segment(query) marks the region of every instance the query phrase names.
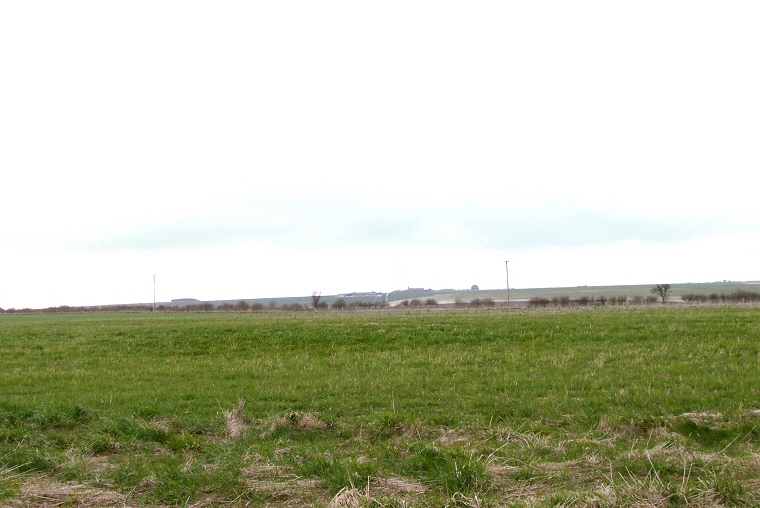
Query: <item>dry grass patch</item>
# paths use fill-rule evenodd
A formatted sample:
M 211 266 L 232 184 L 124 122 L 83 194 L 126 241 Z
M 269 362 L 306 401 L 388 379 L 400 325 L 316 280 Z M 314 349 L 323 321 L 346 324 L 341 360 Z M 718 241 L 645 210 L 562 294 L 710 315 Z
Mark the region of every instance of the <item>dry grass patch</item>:
M 303 502 L 311 502 L 312 496 L 322 492 L 319 480 L 303 479 L 293 475 L 287 478 L 279 477 L 264 479 L 248 479 L 246 482 L 247 487 L 253 491 L 258 492 L 264 492 L 276 499 L 286 501 L 290 504 L 297 504 Z
M 370 491 L 393 497 L 399 497 L 424 494 L 426 490 L 425 486 L 418 482 L 407 478 L 395 477 L 375 479 L 371 484 Z
M 442 430 L 440 436 L 437 440 L 442 444 L 448 446 L 465 443 L 470 443 L 471 439 L 469 436 L 462 432 L 455 430 Z
M 271 464 L 255 464 L 245 468 L 242 472 L 248 488 L 257 492 L 264 492 L 270 495 L 275 499 L 285 502 L 289 505 L 308 505 L 313 501 L 309 495 L 315 495 L 321 492 L 320 480 L 301 478 L 291 473 L 284 467 Z
M 355 488 L 344 488 L 335 495 L 329 504 L 329 508 L 340 508 L 344 507 L 349 508 L 361 508 L 369 499 Z
M 21 489 L 19 499 L 10 501 L 8 507 L 80 507 L 93 508 L 119 506 L 128 506 L 126 497 L 121 493 L 76 483 L 63 483 L 41 478 L 24 483 Z
M 530 449 L 541 448 L 554 448 L 553 438 L 547 434 L 539 432 L 532 432 L 534 431 L 521 432 L 509 431 L 498 436 L 497 437 L 498 440 L 504 443 L 515 444 L 522 448 Z
M 284 417 L 271 417 L 260 421 L 260 427 L 262 431 L 261 437 L 266 437 L 276 432 L 278 428 L 287 427 L 292 425 L 292 422 L 288 418 Z
M 575 475 L 579 475 L 587 469 L 587 463 L 577 460 L 570 460 L 572 461 L 556 462 L 545 462 L 537 465 L 536 468 L 546 471 L 571 471 Z
M 696 424 L 701 425 L 707 425 L 716 424 L 719 420 L 723 419 L 723 414 L 719 412 L 686 412 L 688 413 L 683 413 L 680 417 L 689 419 Z
M 488 474 L 494 478 L 500 480 L 504 480 L 509 479 L 521 469 L 521 468 L 517 466 L 503 465 L 489 465 L 487 469 Z
M 245 400 L 240 400 L 234 410 L 229 412 L 224 413 L 225 422 L 229 435 L 230 439 L 236 439 L 246 431 L 247 427 L 244 410 L 245 406 Z
M 333 498 L 329 504 L 329 508 L 359 508 L 373 506 L 386 506 L 385 502 L 391 502 L 395 505 L 406 506 L 410 503 L 414 503 L 416 497 L 424 495 L 427 489 L 419 483 L 411 480 L 396 477 L 375 480 L 367 485 L 366 490 L 362 491 L 353 486 L 341 489 Z M 456 504 L 464 506 L 461 502 Z
M 86 466 L 88 470 L 100 473 L 110 470 L 118 468 L 118 466 L 112 463 L 108 456 L 91 456 L 86 459 Z
M 253 465 L 243 470 L 243 476 L 248 479 L 277 478 L 289 477 L 294 476 L 287 473 L 284 467 L 273 465 Z
M 391 500 L 401 506 L 414 505 L 415 501 L 423 497 L 429 491 L 426 487 L 418 481 L 407 478 L 398 477 L 376 478 L 368 485 L 367 492 L 378 497 L 382 500 Z
M 281 417 L 274 417 L 265 419 L 261 421 L 260 426 L 263 430 L 262 437 L 265 437 L 275 432 L 280 428 L 287 427 L 310 431 L 323 430 L 327 430 L 331 428 L 329 424 L 320 419 L 313 413 L 306 413 L 294 412 Z
M 321 420 L 315 415 L 311 413 L 306 413 L 300 417 L 297 423 L 297 428 L 307 430 L 325 430 L 329 428 L 328 424 Z

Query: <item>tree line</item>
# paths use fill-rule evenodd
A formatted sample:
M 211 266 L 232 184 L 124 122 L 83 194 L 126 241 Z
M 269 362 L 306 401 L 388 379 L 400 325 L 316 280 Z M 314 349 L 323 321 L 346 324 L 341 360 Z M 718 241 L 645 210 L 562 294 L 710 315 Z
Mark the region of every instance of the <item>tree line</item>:
M 531 307 L 563 307 L 578 306 L 582 307 L 595 306 L 653 305 L 659 302 L 667 303 L 667 290 L 664 297 L 660 294 L 643 296 L 638 295 L 630 297 L 625 295 L 609 296 L 585 296 L 574 298 L 567 296 L 556 296 L 551 298 L 541 297 L 532 297 L 527 304 Z M 700 293 L 688 293 L 681 296 L 682 301 L 686 303 L 703 303 L 708 302 L 716 304 L 720 303 L 733 304 L 760 302 L 760 293 L 745 291 L 735 291 L 729 294 L 721 293 L 704 294 Z
M 355 302 L 347 303 L 344 298 L 340 298 L 330 305 L 323 301 L 318 301 L 315 307 L 299 303 L 289 303 L 278 304 L 274 300 L 265 305 L 259 302 L 251 304 L 244 300 L 234 303 L 226 302 L 218 305 L 211 302 L 204 302 L 179 306 L 175 305 L 158 305 L 155 310 L 161 312 L 179 313 L 188 312 L 212 312 L 216 311 L 229 312 L 258 312 L 273 311 L 296 312 L 315 310 L 326 310 L 330 308 L 341 310 L 373 309 L 387 307 L 385 303 Z M 0 308 L 0 313 L 15 314 L 41 314 L 74 313 L 120 312 L 137 313 L 150 312 L 154 310 L 152 305 L 121 305 L 81 307 L 64 305 L 39 309 L 25 308 L 18 309 L 14 308 L 6 309 Z
M 714 303 L 743 303 L 760 301 L 760 293 L 747 291 L 738 290 L 728 294 L 722 293 L 712 293 L 708 294 L 702 293 L 692 293 L 684 294 L 680 297 L 684 302 L 691 303 L 703 303 L 707 302 Z
M 622 306 L 632 304 L 636 305 L 651 304 L 657 303 L 658 297 L 650 295 L 645 297 L 637 295 L 632 297 L 623 295 L 611 296 L 606 296 L 602 295 L 597 297 L 591 296 L 584 296 L 576 298 L 572 298 L 568 296 L 557 296 L 549 298 L 543 297 L 532 297 L 528 303 L 528 307 L 562 307 L 579 306 L 583 307 L 594 306 Z
M 273 300 L 266 304 L 258 302 L 251 304 L 244 300 L 234 303 L 226 302 L 218 305 L 211 302 L 203 302 L 181 306 L 167 305 L 158 305 L 155 310 L 162 312 L 180 313 L 185 312 L 259 312 L 272 311 L 295 312 L 322 310 L 354 310 L 388 308 L 387 303 L 353 301 L 349 303 L 342 296 L 330 304 L 317 298 L 313 298 L 314 307 L 302 303 L 280 304 Z M 666 303 L 670 289 L 669 285 L 658 285 L 651 291 L 653 295 L 584 296 L 573 298 L 568 296 L 540 297 L 536 296 L 529 299 L 528 306 L 536 308 L 553 307 L 598 307 L 636 305 L 654 305 L 660 300 Z M 124 312 L 150 312 L 154 310 L 152 305 L 120 305 L 85 307 L 63 306 L 39 309 L 21 308 L 0 309 L 0 314 L 45 314 L 68 313 Z M 738 290 L 730 293 L 687 293 L 681 295 L 681 300 L 688 304 L 736 304 L 760 302 L 760 293 L 756 292 Z M 400 304 L 400 308 L 417 308 L 442 306 L 460 308 L 484 308 L 495 307 L 499 304 L 491 298 L 474 299 L 470 301 L 456 300 L 454 304 L 443 305 L 433 298 L 404 300 Z

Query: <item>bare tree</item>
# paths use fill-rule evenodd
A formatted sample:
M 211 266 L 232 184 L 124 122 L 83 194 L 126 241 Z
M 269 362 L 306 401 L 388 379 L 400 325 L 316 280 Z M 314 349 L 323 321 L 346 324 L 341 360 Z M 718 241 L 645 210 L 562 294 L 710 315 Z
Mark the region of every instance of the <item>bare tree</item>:
M 660 297 L 664 305 L 666 301 L 671 288 L 671 284 L 658 284 L 652 288 L 650 292 Z
M 315 290 L 311 295 L 311 296 L 313 303 L 314 310 L 316 311 L 318 308 L 321 296 L 319 292 Z

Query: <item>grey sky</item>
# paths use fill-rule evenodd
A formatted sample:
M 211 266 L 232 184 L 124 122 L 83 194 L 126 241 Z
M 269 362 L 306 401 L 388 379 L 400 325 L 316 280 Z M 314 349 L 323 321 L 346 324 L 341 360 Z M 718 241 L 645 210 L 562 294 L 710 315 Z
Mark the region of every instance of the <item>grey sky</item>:
M 754 254 L 760 245 L 760 208 L 755 175 L 759 169 L 760 9 L 755 2 L 485 2 L 471 3 L 411 1 L 365 5 L 354 2 L 128 2 L 9 2 L 0 6 L 0 164 L 3 174 L 0 196 L 0 308 L 148 301 L 152 295 L 152 275 L 157 275 L 159 300 L 183 297 L 212 299 L 424 287 L 504 287 L 503 260 L 511 259 L 510 283 L 520 287 L 566 285 L 760 279 Z

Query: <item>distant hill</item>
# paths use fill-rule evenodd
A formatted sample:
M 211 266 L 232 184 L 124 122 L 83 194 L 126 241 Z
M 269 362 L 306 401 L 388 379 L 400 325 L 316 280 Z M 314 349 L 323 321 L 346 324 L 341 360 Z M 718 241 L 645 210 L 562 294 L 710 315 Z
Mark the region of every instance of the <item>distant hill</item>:
M 496 302 L 506 302 L 508 297 L 507 288 L 487 289 L 442 289 L 408 288 L 385 293 L 372 291 L 322 295 L 320 301 L 330 306 L 341 297 L 347 304 L 358 303 L 378 305 L 387 304 L 394 306 L 406 300 L 418 299 L 422 300 L 433 299 L 440 304 L 460 302 L 467 303 L 477 299 L 483 300 L 490 299 Z M 526 302 L 532 298 L 568 297 L 572 299 L 586 297 L 592 298 L 626 296 L 630 298 L 650 296 L 655 283 L 636 285 L 587 286 L 540 288 L 510 288 L 509 299 L 513 302 Z M 243 298 L 223 300 L 203 301 L 193 298 L 182 298 L 174 299 L 169 302 L 156 302 L 157 306 L 171 308 L 211 304 L 215 307 L 235 305 L 244 300 L 249 306 L 259 304 L 267 308 L 298 304 L 309 308 L 313 304 L 311 295 L 299 296 L 260 298 Z M 670 301 L 681 301 L 681 295 L 699 293 L 707 295 L 713 294 L 726 295 L 739 291 L 760 292 L 760 281 L 722 281 L 707 283 L 671 283 Z M 143 303 L 82 307 L 77 309 L 127 309 L 137 307 L 149 309 L 154 305 L 150 303 Z M 61 311 L 70 308 L 62 306 Z
M 357 292 L 332 295 L 322 295 L 320 301 L 331 305 L 339 298 L 343 298 L 347 303 L 358 302 L 380 304 L 384 302 L 394 305 L 405 300 L 434 298 L 438 303 L 453 303 L 457 300 L 467 302 L 477 299 L 492 299 L 498 302 L 507 300 L 507 288 L 473 290 L 469 289 L 442 289 L 408 288 L 387 293 L 373 292 Z M 637 285 L 587 286 L 543 288 L 511 288 L 509 292 L 510 301 L 526 301 L 534 297 L 547 298 L 566 296 L 571 298 L 609 296 L 647 297 L 651 295 L 650 291 L 656 283 Z M 760 282 L 742 282 L 722 281 L 707 283 L 671 283 L 672 288 L 670 299 L 679 301 L 682 295 L 691 293 L 720 294 L 729 294 L 736 291 L 760 291 Z M 250 305 L 257 303 L 267 306 L 272 302 L 277 306 L 299 304 L 306 306 L 312 306 L 311 295 L 301 296 L 248 299 L 242 299 Z M 238 303 L 241 299 L 217 300 L 212 302 L 215 306 Z
M 512 288 L 509 292 L 509 300 L 514 301 L 526 301 L 534 297 L 547 298 L 566 296 L 572 298 L 610 296 L 646 297 L 651 295 L 650 291 L 657 283 L 638 285 L 592 286 L 558 287 L 550 288 Z M 449 289 L 439 290 L 415 288 L 388 293 L 388 300 L 391 305 L 404 300 L 433 298 L 439 303 L 452 303 L 458 300 L 468 302 L 477 299 L 492 299 L 496 301 L 507 301 L 507 289 L 487 289 L 475 290 L 467 289 L 455 290 Z M 671 283 L 672 288 L 669 300 L 680 300 L 682 295 L 691 293 L 718 294 L 729 294 L 736 291 L 760 291 L 760 282 L 742 282 L 722 281 L 709 283 Z

